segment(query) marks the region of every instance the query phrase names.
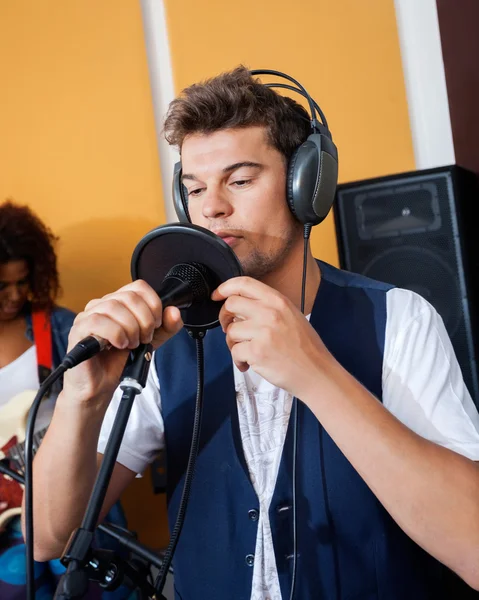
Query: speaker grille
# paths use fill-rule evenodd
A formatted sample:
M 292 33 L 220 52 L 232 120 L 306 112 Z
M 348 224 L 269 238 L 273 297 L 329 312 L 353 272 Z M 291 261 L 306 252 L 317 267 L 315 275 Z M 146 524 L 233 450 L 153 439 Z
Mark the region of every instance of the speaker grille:
M 455 274 L 450 265 L 435 253 L 426 248 L 420 248 L 411 246 L 386 250 L 374 258 L 364 267 L 363 274 L 374 279 L 394 284 L 398 287 L 409 289 L 419 294 L 432 304 L 441 315 L 450 336 L 455 336 L 461 317 L 461 291 Z
M 341 267 L 418 293 L 431 303 L 442 317 L 458 358 L 466 384 L 477 404 L 479 396 L 474 333 L 472 324 L 476 306 L 472 298 L 472 273 L 468 274 L 467 265 L 478 259 L 467 255 L 475 245 L 465 244 L 466 230 L 460 207 L 474 200 L 467 194 L 468 186 L 456 185 L 458 178 L 466 178 L 463 170 L 456 167 L 438 169 L 369 180 L 338 186 L 335 211 Z

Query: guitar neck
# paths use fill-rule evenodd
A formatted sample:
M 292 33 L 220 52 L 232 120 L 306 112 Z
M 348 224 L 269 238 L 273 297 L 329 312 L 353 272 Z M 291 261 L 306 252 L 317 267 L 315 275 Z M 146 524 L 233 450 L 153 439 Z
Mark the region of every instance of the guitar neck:
M 25 449 L 25 441 L 16 444 L 9 449 L 7 453 L 8 458 L 14 462 L 20 470 L 24 471 L 25 465 L 24 455 Z M 34 434 L 33 439 L 33 456 L 36 453 L 47 431 L 48 427 L 45 427 Z

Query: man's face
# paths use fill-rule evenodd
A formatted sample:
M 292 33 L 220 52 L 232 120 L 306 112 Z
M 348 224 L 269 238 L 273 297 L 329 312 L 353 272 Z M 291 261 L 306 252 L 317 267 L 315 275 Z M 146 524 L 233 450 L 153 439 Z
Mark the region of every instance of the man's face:
M 288 256 L 293 244 L 302 239 L 302 227 L 293 217 L 287 205 L 286 196 L 286 165 L 283 155 L 268 143 L 265 129 L 261 127 L 224 130 L 209 134 L 195 134 L 187 137 L 182 144 L 182 161 L 183 181 L 188 193 L 188 210 L 193 223 L 209 229 L 221 237 L 231 246 L 241 263 L 245 274 L 260 279 L 278 268 Z

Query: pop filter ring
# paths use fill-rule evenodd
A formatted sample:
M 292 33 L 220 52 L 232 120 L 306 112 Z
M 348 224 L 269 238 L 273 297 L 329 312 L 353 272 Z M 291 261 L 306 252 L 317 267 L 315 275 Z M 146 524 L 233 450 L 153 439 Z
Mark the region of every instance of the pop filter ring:
M 205 265 L 213 275 L 212 291 L 222 283 L 230 278 L 243 275 L 241 264 L 231 248 L 221 238 L 205 228 L 188 223 L 175 223 L 160 226 L 151 231 L 142 238 L 134 250 L 131 261 L 131 275 L 133 280 L 144 279 L 156 292 L 160 287 L 161 283 L 171 268 L 178 264 L 185 263 L 199 263 Z M 186 329 L 194 331 L 211 329 L 219 325 L 218 315 L 222 305 L 222 301 L 214 301 L 209 298 L 201 302 L 194 303 L 188 308 L 181 311 L 183 321 Z

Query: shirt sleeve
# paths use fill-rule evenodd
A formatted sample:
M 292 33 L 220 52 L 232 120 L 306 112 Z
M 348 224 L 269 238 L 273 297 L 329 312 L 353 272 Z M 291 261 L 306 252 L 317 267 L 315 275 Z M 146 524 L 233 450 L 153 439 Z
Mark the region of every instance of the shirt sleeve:
M 419 435 L 433 442 L 456 452 L 475 461 L 479 461 L 479 415 L 465 383 L 450 340 L 441 317 L 425 299 L 411 291 L 394 288 L 387 293 L 387 317 L 383 372 L 383 405 L 404 424 Z
M 157 455 L 164 446 L 164 426 L 161 411 L 161 404 L 159 384 L 154 358 L 150 367 L 146 385 L 142 393 L 136 396 L 133 405 L 119 452 L 117 461 L 135 473 L 141 474 Z M 102 425 L 97 449 L 100 454 L 104 453 L 122 395 L 122 390 L 118 388 L 115 393 L 105 415 Z

